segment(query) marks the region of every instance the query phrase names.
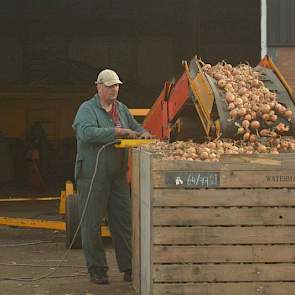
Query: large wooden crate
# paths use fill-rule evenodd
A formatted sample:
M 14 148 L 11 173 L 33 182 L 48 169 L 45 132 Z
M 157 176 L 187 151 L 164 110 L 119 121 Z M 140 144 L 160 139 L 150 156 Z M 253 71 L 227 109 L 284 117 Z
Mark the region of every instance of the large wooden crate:
M 132 184 L 133 216 L 133 257 L 134 287 L 138 293 L 143 295 L 174 294 L 239 295 L 264 294 L 295 295 L 295 154 L 244 156 L 225 156 L 221 162 L 215 163 L 180 161 L 163 161 L 144 151 L 136 150 L 133 153 L 133 180 Z

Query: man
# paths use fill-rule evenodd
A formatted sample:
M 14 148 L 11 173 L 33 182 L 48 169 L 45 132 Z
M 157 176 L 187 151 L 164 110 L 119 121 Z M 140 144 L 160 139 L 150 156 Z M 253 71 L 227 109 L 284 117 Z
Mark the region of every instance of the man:
M 101 151 L 96 168 L 96 159 L 99 148 L 119 138 L 151 138 L 150 134 L 137 123 L 125 105 L 117 100 L 119 89 L 121 82 L 117 74 L 108 68 L 98 74 L 96 82 L 97 94 L 81 105 L 74 120 L 73 127 L 76 133 L 77 143 L 77 153 L 75 167 L 75 176 L 79 201 L 80 213 L 83 212 L 87 198 L 89 198 L 84 217 L 81 226 L 82 244 L 91 281 L 98 284 L 109 284 L 107 273 L 108 267 L 101 239 L 99 226 L 107 214 L 114 245 L 119 271 L 124 273 L 124 281 L 131 281 L 132 270 L 131 259 L 131 234 L 130 191 L 126 176 L 128 155 L 126 150 L 116 149 L 112 144 Z M 93 186 L 91 181 L 94 174 Z

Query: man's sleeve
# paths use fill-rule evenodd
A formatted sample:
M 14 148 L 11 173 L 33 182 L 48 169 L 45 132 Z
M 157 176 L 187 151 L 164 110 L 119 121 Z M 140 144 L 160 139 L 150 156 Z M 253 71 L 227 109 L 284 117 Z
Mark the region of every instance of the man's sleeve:
M 95 112 L 89 106 L 84 103 L 80 107 L 77 113 L 72 126 L 76 133 L 77 138 L 84 142 L 102 144 L 110 142 L 116 139 L 115 134 L 115 128 L 101 128 L 99 127 Z

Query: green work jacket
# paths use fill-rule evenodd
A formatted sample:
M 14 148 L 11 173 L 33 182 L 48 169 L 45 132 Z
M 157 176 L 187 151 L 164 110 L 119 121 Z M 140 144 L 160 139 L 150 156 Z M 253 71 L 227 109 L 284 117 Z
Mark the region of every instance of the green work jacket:
M 101 105 L 99 97 L 96 93 L 94 97 L 81 104 L 75 118 L 72 126 L 76 133 L 77 145 L 77 152 L 75 166 L 75 179 L 91 179 L 94 172 L 96 161 L 97 152 L 101 146 L 116 139 L 114 123 L 111 117 Z M 126 150 L 119 150 L 112 146 L 109 146 L 100 153 L 99 161 L 100 173 L 107 173 L 111 175 L 120 172 L 123 170 L 127 170 L 128 154 Z M 118 101 L 116 101 L 118 113 L 121 121 L 122 128 L 128 128 L 140 132 L 145 132 L 144 128 L 136 121 L 129 111 L 126 105 Z

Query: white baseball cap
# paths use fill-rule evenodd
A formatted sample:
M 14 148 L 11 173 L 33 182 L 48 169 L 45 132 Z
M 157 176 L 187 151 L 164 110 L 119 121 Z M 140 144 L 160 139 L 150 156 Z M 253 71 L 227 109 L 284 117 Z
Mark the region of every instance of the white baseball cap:
M 115 84 L 124 84 L 120 81 L 119 77 L 115 71 L 109 69 L 105 69 L 98 74 L 97 79 L 95 82 L 95 84 L 103 84 L 106 86 L 111 86 Z

